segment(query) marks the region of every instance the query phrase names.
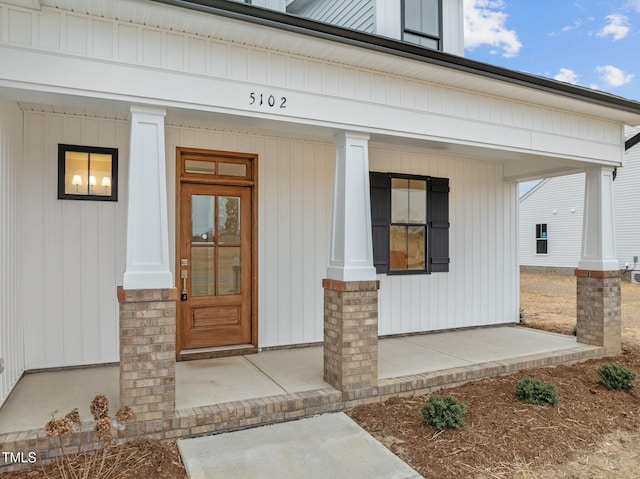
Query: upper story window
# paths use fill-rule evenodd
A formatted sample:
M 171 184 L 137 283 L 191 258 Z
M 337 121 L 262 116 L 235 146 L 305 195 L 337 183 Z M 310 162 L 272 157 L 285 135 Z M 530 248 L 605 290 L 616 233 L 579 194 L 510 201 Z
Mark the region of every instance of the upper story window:
M 402 3 L 402 39 L 428 48 L 437 49 L 441 49 L 441 33 L 442 17 L 441 0 L 404 0 Z

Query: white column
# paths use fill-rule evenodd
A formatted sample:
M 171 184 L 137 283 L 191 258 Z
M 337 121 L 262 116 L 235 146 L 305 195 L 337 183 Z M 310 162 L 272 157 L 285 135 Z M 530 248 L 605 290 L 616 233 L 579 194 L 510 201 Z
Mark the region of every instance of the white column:
M 139 106 L 131 106 L 131 125 L 128 198 L 126 261 L 126 268 L 123 279 L 123 289 L 157 289 L 173 287 L 173 280 L 170 268 L 169 256 L 166 170 L 165 163 L 164 117 L 167 112 L 163 109 Z
M 327 279 L 345 281 L 367 281 L 376 279 L 376 275 L 373 260 L 369 180 L 368 149 L 369 136 L 365 134 L 346 132 L 334 136 L 336 151 L 333 204 L 332 231 L 330 257 L 327 273 Z
M 615 231 L 613 195 L 613 168 L 607 167 L 595 167 L 586 170 L 583 227 L 582 250 L 581 258 L 578 264 L 578 269 L 603 271 L 618 270 L 619 266 L 617 258 L 615 242 Z

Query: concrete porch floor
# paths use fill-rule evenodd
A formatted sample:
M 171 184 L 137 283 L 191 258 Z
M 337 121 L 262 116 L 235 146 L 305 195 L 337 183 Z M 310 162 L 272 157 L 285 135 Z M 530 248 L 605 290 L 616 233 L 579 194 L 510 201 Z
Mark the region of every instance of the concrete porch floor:
M 504 326 L 381 339 L 379 343 L 379 377 L 381 388 L 392 386 L 401 391 L 411 391 L 409 384 L 440 376 L 454 378 L 461 373 L 473 371 L 473 377 L 484 377 L 525 368 L 570 362 L 603 354 L 602 348 L 577 343 L 575 338 L 521 327 Z M 253 355 L 184 362 L 176 364 L 176 409 L 185 411 L 218 404 L 321 390 L 327 391 L 334 389 L 323 381 L 323 351 L 321 346 L 303 348 L 266 351 Z M 63 415 L 77 406 L 83 419 L 91 419 L 88 404 L 96 394 L 103 393 L 110 399 L 111 411 L 115 412 L 119 406 L 119 366 L 105 366 L 80 369 L 32 373 L 24 375 L 0 411 L 0 434 L 43 428 L 53 413 Z M 436 379 L 435 384 L 444 385 L 451 381 L 440 381 Z

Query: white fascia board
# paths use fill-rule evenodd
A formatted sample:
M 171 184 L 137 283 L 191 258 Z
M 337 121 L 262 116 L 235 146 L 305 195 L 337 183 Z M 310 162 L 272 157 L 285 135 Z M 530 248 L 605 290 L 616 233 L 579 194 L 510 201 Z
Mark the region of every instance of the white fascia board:
M 40 10 L 42 5 L 41 0 L 2 0 L 0 3 L 1 5 L 2 3 L 35 10 Z

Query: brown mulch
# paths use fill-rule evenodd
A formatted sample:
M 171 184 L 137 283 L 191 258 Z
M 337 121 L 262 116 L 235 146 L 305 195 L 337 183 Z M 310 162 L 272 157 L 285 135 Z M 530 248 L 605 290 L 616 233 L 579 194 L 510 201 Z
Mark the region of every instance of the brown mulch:
M 5 479 L 62 479 L 78 477 L 83 478 L 122 479 L 188 479 L 175 442 L 165 442 L 143 438 L 134 440 L 124 444 L 113 447 L 106 453 L 105 460 L 99 475 L 98 473 L 101 463 L 103 451 L 98 452 L 95 456 L 85 454 L 70 456 L 66 459 L 0 475 Z
M 429 395 L 393 398 L 381 403 L 357 407 L 347 412 L 360 425 L 426 478 L 450 478 L 471 477 L 478 473 L 506 474 L 498 477 L 513 477 L 516 469 L 566 461 L 571 452 L 594 446 L 606 434 L 617 430 L 640 431 L 640 396 L 634 391 L 627 393 L 607 390 L 599 383 L 595 370 L 600 363 L 613 362 L 640 372 L 640 350 L 632 349 L 615 358 L 592 360 L 576 365 L 532 370 L 506 376 L 486 379 L 437 393 L 452 395 L 469 406 L 462 429 L 440 431 L 423 423 L 418 410 L 426 401 Z M 558 390 L 559 400 L 557 407 L 533 406 L 515 398 L 516 381 L 526 375 L 555 384 Z
M 353 419 L 426 478 L 458 478 L 462 477 L 493 478 L 582 478 L 637 477 L 640 464 L 640 390 L 627 393 L 607 390 L 598 383 L 596 368 L 605 363 L 621 364 L 640 374 L 640 286 L 622 283 L 622 313 L 623 353 L 616 357 L 592 360 L 576 365 L 532 370 L 501 377 L 491 378 L 435 393 L 442 395 L 450 394 L 467 404 L 468 410 L 463 428 L 441 432 L 421 422 L 419 407 L 426 402 L 428 395 L 389 399 L 384 403 L 361 406 L 347 412 Z M 575 324 L 576 284 L 574 277 L 530 273 L 521 275 L 521 307 L 525 325 L 570 335 Z M 525 375 L 555 384 L 558 390 L 559 400 L 557 407 L 528 405 L 515 397 L 516 382 Z

